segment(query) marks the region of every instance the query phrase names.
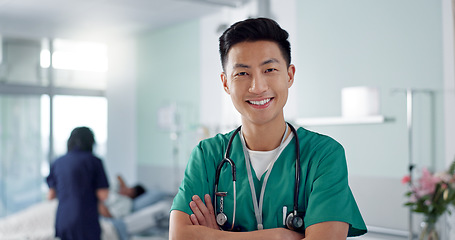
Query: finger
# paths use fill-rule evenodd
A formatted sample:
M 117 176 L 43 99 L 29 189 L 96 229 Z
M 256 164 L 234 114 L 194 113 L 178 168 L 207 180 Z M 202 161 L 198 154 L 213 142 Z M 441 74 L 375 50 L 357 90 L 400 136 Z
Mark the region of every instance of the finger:
M 209 212 L 209 222 L 212 228 L 216 228 L 217 229 L 219 228 L 216 222 L 215 215 L 215 213 L 212 202 L 211 203 L 211 198 L 209 194 L 206 194 L 204 197 L 206 204 L 207 207 Z
M 195 215 L 198 217 L 199 224 L 200 223 L 205 226 L 210 227 L 209 222 L 210 215 L 207 206 L 202 201 L 199 196 L 195 195 L 193 196 L 193 200 L 196 204 L 198 208 L 202 215 L 202 218 L 199 218 L 199 215 Z
M 211 216 L 212 215 L 209 210 L 209 205 L 210 205 L 211 208 L 211 204 L 208 204 L 204 203 L 200 197 L 196 195 L 194 197 L 193 195 L 193 200 L 197 205 L 200 210 L 206 219 L 207 221 Z M 213 207 L 212 208 L 213 210 Z
M 198 205 L 195 201 L 191 201 L 190 204 L 190 208 L 192 209 L 193 213 L 197 218 L 199 225 L 207 226 L 205 218 L 201 210 L 198 206 Z
M 209 215 L 210 214 L 214 216 L 214 209 L 212 204 L 210 195 L 208 194 L 207 193 L 204 197 L 206 204 L 207 207 L 209 211 Z
M 196 216 L 193 214 L 191 214 L 190 217 L 190 219 L 193 225 L 200 225 L 198 221 Z

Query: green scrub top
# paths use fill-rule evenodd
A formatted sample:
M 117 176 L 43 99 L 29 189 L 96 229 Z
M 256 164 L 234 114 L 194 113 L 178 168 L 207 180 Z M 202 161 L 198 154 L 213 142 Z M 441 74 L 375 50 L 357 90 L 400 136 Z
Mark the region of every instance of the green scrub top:
M 348 184 L 347 166 L 343 147 L 335 140 L 327 136 L 299 128 L 297 132 L 300 143 L 301 166 L 298 207 L 298 213 L 305 213 L 304 222 L 305 228 L 316 223 L 331 221 L 340 221 L 350 224 L 348 236 L 358 236 L 367 232 L 366 227 Z M 230 138 L 234 131 L 227 134 L 219 134 L 212 138 L 201 141 L 192 152 L 179 190 L 174 199 L 171 210 L 178 210 L 188 214 L 192 214 L 189 204 L 193 195 L 198 195 L 202 200 L 205 194 L 210 194 L 213 204 L 215 176 L 217 166 L 224 156 Z M 294 137 L 280 155 L 273 166 L 265 190 L 263 201 L 263 225 L 265 229 L 285 227 L 284 218 L 293 210 L 294 202 L 295 168 L 296 159 L 295 146 L 296 142 Z M 257 230 L 253 201 L 249 183 L 240 135 L 236 134 L 232 143 L 230 157 L 236 165 L 236 216 L 234 225 L 244 231 L 250 231 Z M 228 218 L 228 226 L 232 224 L 234 197 L 231 168 L 229 164 L 225 163 L 221 171 L 219 180 L 218 191 L 227 192 L 223 205 L 224 211 Z M 258 180 L 253 168 L 251 168 L 257 197 L 254 201 L 258 201 L 265 174 Z M 220 197 L 216 197 L 216 212 L 219 213 Z

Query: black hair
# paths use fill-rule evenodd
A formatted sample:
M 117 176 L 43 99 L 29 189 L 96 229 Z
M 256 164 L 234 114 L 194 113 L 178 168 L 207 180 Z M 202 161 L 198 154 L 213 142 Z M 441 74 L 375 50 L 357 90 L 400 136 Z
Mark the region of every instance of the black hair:
M 95 143 L 94 135 L 91 129 L 87 127 L 78 127 L 74 129 L 73 129 L 69 138 L 67 142 L 67 150 L 69 151 L 74 150 L 87 151 L 92 152 L 93 148 L 93 146 Z
M 250 42 L 265 40 L 276 42 L 278 45 L 288 66 L 291 64 L 291 53 L 290 44 L 288 40 L 289 34 L 283 29 L 279 25 L 276 21 L 268 18 L 251 18 L 233 24 L 219 37 L 219 49 L 223 71 L 225 68 L 225 64 L 227 61 L 229 51 L 235 44 L 247 41 Z
M 142 185 L 138 184 L 139 185 L 135 185 L 134 188 L 133 186 L 135 193 L 133 197 L 133 199 L 143 194 L 144 192 L 145 194 L 145 189 Z

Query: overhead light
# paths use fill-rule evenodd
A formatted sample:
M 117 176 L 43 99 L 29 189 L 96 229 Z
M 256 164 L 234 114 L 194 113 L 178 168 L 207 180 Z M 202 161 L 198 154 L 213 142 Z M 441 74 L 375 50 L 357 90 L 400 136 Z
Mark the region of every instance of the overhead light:
M 40 60 L 40 64 L 42 68 L 47 68 L 50 66 L 52 56 L 52 65 L 55 69 L 75 70 L 97 72 L 105 72 L 108 70 L 107 47 L 105 44 L 89 42 L 72 41 L 63 39 L 55 39 L 53 44 L 54 46 L 53 52 L 51 57 L 50 50 L 45 48 L 41 51 Z

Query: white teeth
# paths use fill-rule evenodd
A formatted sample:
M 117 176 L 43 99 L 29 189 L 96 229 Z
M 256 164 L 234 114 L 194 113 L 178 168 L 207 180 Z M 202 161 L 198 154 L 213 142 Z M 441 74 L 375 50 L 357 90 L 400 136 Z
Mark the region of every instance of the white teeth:
M 252 104 L 257 105 L 263 105 L 267 103 L 272 99 L 269 98 L 267 99 L 266 99 L 259 101 L 248 101 Z

